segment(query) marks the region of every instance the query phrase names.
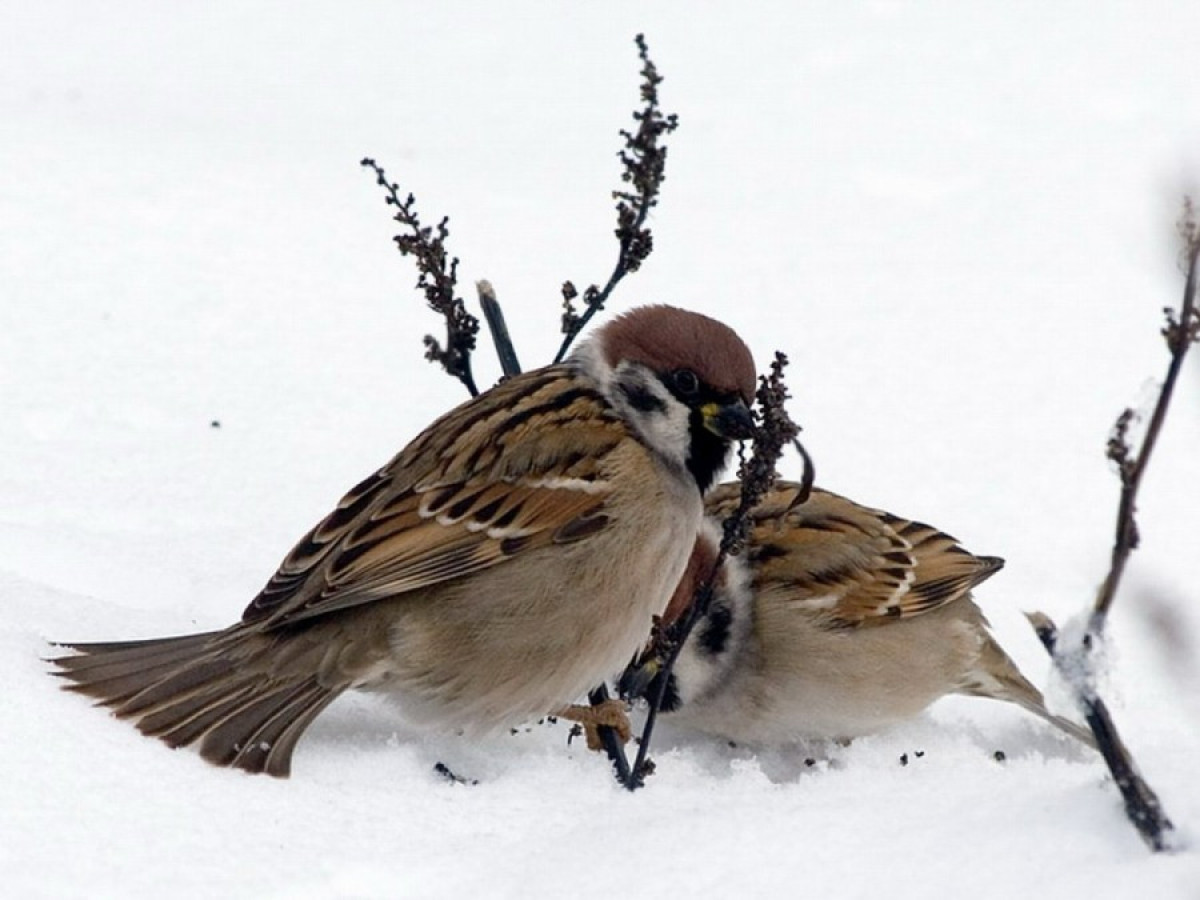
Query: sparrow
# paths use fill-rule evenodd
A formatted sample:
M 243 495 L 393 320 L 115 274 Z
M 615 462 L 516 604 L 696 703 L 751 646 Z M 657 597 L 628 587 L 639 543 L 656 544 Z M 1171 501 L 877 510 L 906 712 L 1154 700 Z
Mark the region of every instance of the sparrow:
M 564 362 L 512 377 L 434 421 L 389 462 L 349 491 L 332 512 L 302 537 L 236 623 L 220 631 L 135 641 L 60 644 L 76 652 L 53 660 L 68 689 L 90 696 L 174 748 L 199 742 L 200 756 L 214 764 L 287 777 L 296 743 L 310 722 L 349 688 L 386 693 L 416 725 L 471 734 L 504 728 L 559 711 L 627 664 L 666 605 L 686 564 L 703 517 L 702 496 L 724 466 L 731 442 L 750 437 L 756 373 L 750 350 L 730 327 L 706 316 L 664 305 L 636 308 L 601 327 Z
M 750 513 L 751 531 L 743 556 L 728 556 L 714 575 L 720 537 L 719 525 L 739 503 L 739 484 L 721 484 L 705 500 L 708 518 L 657 632 L 689 610 L 696 586 L 712 575 L 714 588 L 711 605 L 684 643 L 665 689 L 663 709 L 676 725 L 750 744 L 783 744 L 820 738 L 843 742 L 908 720 L 948 693 L 1012 702 L 1091 747 L 1096 743 L 1088 730 L 1047 710 L 1042 693 L 1027 680 L 991 634 L 985 616 L 970 595 L 971 590 L 1003 568 L 1002 558 L 970 554 L 952 537 L 931 526 L 860 505 L 834 493 L 815 488 L 803 503 L 794 503 L 801 486 L 781 480 Z M 622 678 L 626 694 L 654 696 L 662 681 L 653 646 Z

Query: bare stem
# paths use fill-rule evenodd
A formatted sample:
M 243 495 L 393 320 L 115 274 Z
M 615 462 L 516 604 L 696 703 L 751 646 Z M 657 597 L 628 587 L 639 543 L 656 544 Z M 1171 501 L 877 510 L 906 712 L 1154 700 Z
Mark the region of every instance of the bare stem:
M 628 784 L 631 776 L 629 762 L 620 738 L 615 729 L 606 725 L 597 725 L 597 734 L 613 767 L 617 780 L 622 784 Z M 592 706 L 600 706 L 610 699 L 607 685 L 602 684 L 589 693 L 589 701 Z
M 712 568 L 699 583 L 689 609 L 672 625 L 659 652 L 664 658 L 651 695 L 647 698 L 649 706 L 636 759 L 624 784 L 631 791 L 643 786 L 645 777 L 653 769 L 648 757 L 653 731 L 666 694 L 675 662 L 695 625 L 709 610 L 714 592 L 716 575 L 727 556 L 741 553 L 750 528 L 749 513 L 770 489 L 776 478 L 776 465 L 786 444 L 795 442 L 800 428 L 789 418 L 784 405 L 788 395 L 782 372 L 787 364 L 787 356 L 777 351 L 769 376 L 761 377 L 756 399 L 757 415 L 760 421 L 754 437 L 751 457 L 738 469 L 741 491 L 737 508 L 723 523 L 723 533 L 717 556 Z M 806 471 L 805 482 L 812 484 L 811 472 Z M 801 452 L 808 467 L 811 462 L 806 453 Z
M 521 367 L 507 327 L 503 312 L 491 283 L 486 280 L 479 280 L 477 284 L 478 297 L 501 365 L 503 377 L 508 378 L 521 373 Z
M 414 257 L 418 271 L 417 287 L 424 293 L 428 306 L 444 318 L 446 326 L 445 347 L 431 335 L 425 335 L 426 358 L 441 365 L 447 373 L 462 382 L 472 397 L 479 394 L 471 369 L 471 354 L 475 347 L 479 324 L 478 319 L 466 311 L 463 300 L 455 295 L 456 287 L 458 258 L 447 258 L 445 241 L 449 234 L 448 218 L 443 218 L 434 229 L 422 225 L 415 207 L 415 198 L 411 193 L 402 199 L 397 184 L 388 182 L 384 169 L 372 159 L 364 158 L 360 164 L 375 173 L 377 183 L 385 189 L 385 202 L 396 209 L 393 218 L 407 230 L 394 238 L 400 254 Z
M 1122 740 L 1105 703 L 1096 693 L 1085 672 L 1077 666 L 1065 665 L 1058 651 L 1058 630 L 1054 622 L 1043 613 L 1033 613 L 1028 616 L 1041 642 L 1072 689 L 1085 719 L 1096 739 L 1097 747 L 1105 761 L 1123 798 L 1127 816 L 1147 845 L 1156 852 L 1170 849 L 1170 837 L 1174 829 L 1157 795 L 1141 775 L 1129 750 Z
M 614 191 L 618 221 L 615 232 L 619 247 L 617 261 L 605 285 L 601 288 L 593 284 L 584 291 L 584 311 L 577 314 L 573 302 L 579 295 L 571 281 L 564 284 L 562 326 L 564 338 L 554 359 L 555 364 L 563 360 L 574 340 L 595 314 L 603 308 L 616 285 L 628 274 L 636 271 L 653 250 L 652 234 L 645 224 L 651 209 L 657 204 L 659 191 L 664 180 L 667 149 L 662 142 L 666 135 L 677 128 L 677 115 L 662 113 L 658 97 L 658 86 L 663 80 L 649 56 L 648 48 L 643 35 L 638 34 L 635 39 L 642 65 L 641 99 L 644 105 L 634 116 L 637 126 L 634 132 L 621 130 L 624 146 L 618 155 L 623 167 L 621 178 L 632 189 Z
M 1173 392 L 1188 349 L 1200 339 L 1200 316 L 1196 309 L 1197 261 L 1200 254 L 1200 233 L 1190 201 L 1186 201 L 1180 229 L 1185 238 L 1186 280 L 1184 294 L 1178 313 L 1169 308 L 1165 310 L 1166 324 L 1162 330 L 1170 356 L 1168 369 L 1140 447 L 1134 452 L 1128 434 L 1136 413 L 1127 407 L 1118 417 L 1107 444 L 1107 457 L 1116 465 L 1121 485 L 1114 543 L 1109 570 L 1097 594 L 1081 644 L 1064 650 L 1059 644 L 1057 627 L 1045 614 L 1035 613 L 1028 616 L 1036 633 L 1072 691 L 1125 802 L 1127 817 L 1154 852 L 1168 849 L 1173 827 L 1157 796 L 1140 774 L 1131 754 L 1119 735 L 1105 704 L 1096 691 L 1093 671 L 1095 650 L 1103 638 L 1106 621 L 1128 561 L 1139 542 L 1136 514 L 1137 496 L 1166 417 Z
M 1121 492 L 1110 569 L 1098 592 L 1089 627 L 1090 633 L 1101 634 L 1129 557 L 1138 544 L 1139 535 L 1135 519 L 1137 495 L 1167 414 L 1173 392 L 1187 352 L 1200 333 L 1200 318 L 1196 306 L 1197 259 L 1200 254 L 1200 241 L 1193 236 L 1187 246 L 1187 276 L 1183 300 L 1177 317 L 1171 309 L 1166 310 L 1167 323 L 1162 330 L 1170 355 L 1168 368 L 1139 451 L 1133 456 L 1127 440 L 1127 430 L 1133 415 L 1132 410 L 1125 410 L 1118 419 L 1109 445 L 1108 456 L 1117 464 L 1121 482 Z

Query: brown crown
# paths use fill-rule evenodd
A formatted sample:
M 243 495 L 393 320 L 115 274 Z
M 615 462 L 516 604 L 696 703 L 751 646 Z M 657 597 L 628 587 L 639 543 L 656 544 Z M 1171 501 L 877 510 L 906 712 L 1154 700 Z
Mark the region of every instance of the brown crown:
M 706 316 L 667 305 L 653 305 L 634 309 L 607 323 L 600 333 L 605 360 L 612 366 L 623 360 L 636 361 L 662 373 L 684 368 L 691 369 L 706 384 L 719 392 L 736 393 L 749 405 L 753 400 L 756 382 L 755 364 L 749 348 L 733 330 L 721 322 Z

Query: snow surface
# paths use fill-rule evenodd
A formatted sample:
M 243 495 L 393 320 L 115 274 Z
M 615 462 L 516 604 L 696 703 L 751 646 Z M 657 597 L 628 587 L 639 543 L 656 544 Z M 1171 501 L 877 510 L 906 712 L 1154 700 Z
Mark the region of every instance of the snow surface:
M 1200 170 L 1196 3 L 801 4 L 144 2 L 4 2 L 0 8 L 0 591 L 4 735 L 0 742 L 0 882 L 9 897 L 780 896 L 865 897 L 1200 897 L 1200 663 L 1198 468 L 1200 363 L 1190 360 L 1141 503 L 1143 540 L 1112 622 L 1114 668 L 1107 690 L 1129 744 L 1178 825 L 1182 852 L 1151 856 L 1130 827 L 1101 762 L 1018 711 L 984 701 L 949 699 L 906 727 L 841 748 L 754 752 L 662 731 L 651 786 L 631 796 L 558 724 L 474 743 L 412 732 L 383 703 L 340 700 L 301 743 L 289 782 L 244 776 L 169 751 L 58 688 L 46 674 L 47 641 L 133 638 L 223 626 L 234 619 L 299 535 L 348 488 L 464 395 L 421 359 L 419 337 L 438 326 L 411 288 L 416 273 L 392 248 L 393 223 L 359 157 L 376 155 L 431 220 L 448 213 L 465 287 L 485 276 L 498 288 L 526 366 L 553 353 L 560 281 L 602 280 L 611 265 L 617 129 L 627 126 L 639 83 L 632 35 L 645 30 L 663 74 L 663 102 L 679 114 L 650 263 L 620 290 L 613 309 L 668 300 L 718 316 L 740 329 L 764 364 L 775 347 L 791 354 L 795 407 L 824 486 L 938 525 L 1009 565 L 980 595 L 1002 641 L 1038 683 L 1049 667 L 1019 610 L 1037 607 L 1064 621 L 1085 606 L 1106 566 L 1117 486 L 1101 451 L 1114 414 L 1165 369 L 1159 310 L 1182 293 L 1172 220 Z M 439 759 L 480 784 L 453 786 L 432 772 Z M 481 380 L 497 374 L 483 351 Z

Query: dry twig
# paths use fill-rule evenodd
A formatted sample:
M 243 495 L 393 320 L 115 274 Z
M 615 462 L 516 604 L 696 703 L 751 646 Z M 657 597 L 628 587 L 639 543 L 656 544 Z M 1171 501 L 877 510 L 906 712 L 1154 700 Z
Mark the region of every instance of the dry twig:
M 1096 739 L 1097 745 L 1124 800 L 1126 814 L 1145 841 L 1155 851 L 1169 850 L 1169 835 L 1174 829 L 1156 794 L 1141 775 L 1127 747 L 1120 737 L 1106 704 L 1096 691 L 1091 679 L 1080 672 L 1076 666 L 1065 660 L 1077 658 L 1079 654 L 1063 654 L 1058 650 L 1059 636 L 1055 623 L 1043 613 L 1036 612 L 1026 614 L 1039 639 L 1072 688 L 1085 720 Z
M 804 484 L 811 487 L 813 477 L 810 459 L 796 439 L 800 429 L 788 416 L 785 405 L 788 394 L 782 373 L 787 364 L 786 355 L 777 352 L 769 375 L 760 378 L 755 414 L 758 421 L 751 457 L 739 466 L 738 478 L 741 483 L 739 505 L 722 524 L 723 533 L 716 559 L 711 570 L 698 586 L 689 609 L 659 635 L 657 650 L 660 661 L 648 698 L 649 708 L 635 761 L 622 783 L 631 791 L 643 786 L 645 777 L 654 770 L 648 754 L 657 716 L 663 704 L 673 667 L 694 626 L 707 614 L 713 597 L 715 576 L 727 556 L 740 554 L 750 529 L 749 513 L 770 489 L 776 478 L 776 465 L 786 444 L 793 443 L 799 448 L 806 465 Z M 619 779 L 622 767 L 617 766 Z
M 1135 519 L 1137 494 L 1166 416 L 1178 376 L 1188 349 L 1200 338 L 1200 315 L 1196 307 L 1197 256 L 1200 252 L 1200 237 L 1191 201 L 1187 200 L 1179 229 L 1185 242 L 1187 273 L 1184 295 L 1179 312 L 1169 307 L 1164 308 L 1166 323 L 1161 330 L 1170 355 L 1170 363 L 1140 448 L 1135 454 L 1128 441 L 1129 428 L 1136 415 L 1132 408 L 1126 408 L 1117 419 L 1107 446 L 1107 457 L 1116 464 L 1121 486 L 1115 538 L 1110 569 L 1098 592 L 1088 629 L 1089 633 L 1100 635 L 1129 557 L 1138 544 L 1139 535 Z
M 481 280 L 476 283 L 480 304 L 485 316 L 502 371 L 502 378 L 508 378 L 521 373 L 521 367 L 509 333 L 503 312 L 491 283 L 486 280 Z
M 458 258 L 447 259 L 445 241 L 449 234 L 447 216 L 434 228 L 422 225 L 415 207 L 415 197 L 410 193 L 402 200 L 398 185 L 387 181 L 384 169 L 371 158 L 363 158 L 361 165 L 375 172 L 377 183 L 386 190 L 385 203 L 396 208 L 394 219 L 408 230 L 394 238 L 401 254 L 415 259 L 418 270 L 417 288 L 424 293 L 429 307 L 444 317 L 446 328 L 445 347 L 431 335 L 424 336 L 427 360 L 439 363 L 448 374 L 462 382 L 472 397 L 479 394 L 471 369 L 471 354 L 475 347 L 479 324 L 478 319 L 466 311 L 463 300 L 455 295 Z
M 1118 416 L 1107 444 L 1106 455 L 1116 466 L 1121 488 L 1110 568 L 1098 591 L 1083 635 L 1077 647 L 1063 647 L 1053 620 L 1039 612 L 1028 616 L 1041 642 L 1068 683 L 1098 743 L 1101 752 L 1124 799 L 1127 816 L 1149 846 L 1157 852 L 1169 848 L 1173 827 L 1154 791 L 1142 777 L 1126 745 L 1122 740 L 1095 685 L 1095 653 L 1103 642 L 1105 625 L 1129 558 L 1140 542 L 1136 516 L 1137 496 L 1152 453 L 1159 437 L 1184 358 L 1191 345 L 1200 341 L 1200 312 L 1196 308 L 1197 262 L 1200 255 L 1200 231 L 1190 199 L 1186 201 L 1180 228 L 1184 240 L 1187 275 L 1183 299 L 1178 312 L 1171 308 L 1164 309 L 1166 323 L 1162 330 L 1171 358 L 1141 445 L 1136 450 L 1130 445 L 1129 432 L 1137 413 L 1129 407 Z
M 618 155 L 623 167 L 621 179 L 632 188 L 613 192 L 617 205 L 618 224 L 615 231 L 619 245 L 617 262 L 603 289 L 593 284 L 583 292 L 583 313 L 576 312 L 574 303 L 579 293 L 571 281 L 565 282 L 562 289 L 563 301 L 562 330 L 565 337 L 554 359 L 556 363 L 564 359 L 573 341 L 595 314 L 602 309 L 616 285 L 628 274 L 637 271 L 653 249 L 652 235 L 645 223 L 650 210 L 657 204 L 659 190 L 664 179 L 667 150 L 661 141 L 679 125 L 675 114 L 663 114 L 658 100 L 658 85 L 663 81 L 649 55 L 644 36 L 640 34 L 635 39 L 642 64 L 641 98 L 645 106 L 633 115 L 637 125 L 635 132 L 620 131 L 625 145 Z

